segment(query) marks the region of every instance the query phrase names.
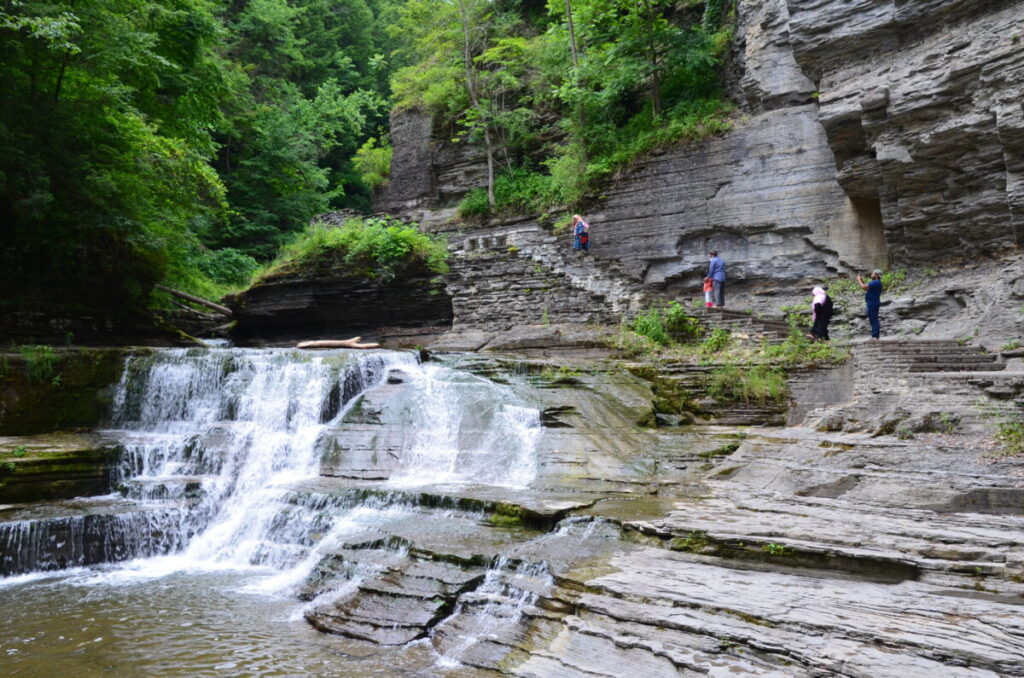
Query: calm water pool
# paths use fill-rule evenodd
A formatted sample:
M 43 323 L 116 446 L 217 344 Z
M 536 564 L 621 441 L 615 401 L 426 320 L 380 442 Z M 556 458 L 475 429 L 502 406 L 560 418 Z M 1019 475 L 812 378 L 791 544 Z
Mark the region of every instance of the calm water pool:
M 493 674 L 468 668 L 445 669 L 437 665 L 437 656 L 426 642 L 403 648 L 384 648 L 315 631 L 301 618 L 302 604 L 293 598 L 258 590 L 269 573 L 248 571 L 169 572 L 161 576 L 153 576 L 153 560 L 141 567 L 113 568 L 0 580 L 0 675 L 24 678 L 88 678 L 102 676 L 165 676 L 169 677 L 240 676 L 340 676 L 348 677 L 409 676 L 468 678 Z

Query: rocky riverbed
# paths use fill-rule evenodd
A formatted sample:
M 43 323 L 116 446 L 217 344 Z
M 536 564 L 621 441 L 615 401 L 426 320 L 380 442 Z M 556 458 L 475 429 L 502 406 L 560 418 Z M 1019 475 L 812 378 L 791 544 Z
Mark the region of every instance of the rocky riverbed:
M 680 427 L 657 413 L 653 385 L 612 360 L 576 361 L 451 353 L 421 365 L 403 356 L 372 363 L 361 391 L 353 384 L 326 398 L 350 399 L 341 417 L 317 429 L 318 473 L 275 489 L 271 504 L 254 504 L 249 513 L 267 524 L 253 549 L 221 544 L 216 553 L 244 553 L 246 563 L 280 563 L 286 590 L 308 622 L 348 650 L 431 667 L 429 675 L 606 676 L 635 675 L 922 676 L 1024 676 L 1024 633 L 1018 616 L 1024 599 L 1024 465 L 1014 457 L 999 457 L 982 424 L 902 436 L 862 426 L 830 431 L 804 427 L 719 425 L 711 417 Z M 5 507 L 6 571 L 15 572 L 193 551 L 209 518 L 183 518 L 181 511 L 211 510 L 218 485 L 207 475 L 229 466 L 244 398 L 187 443 L 193 470 L 162 478 L 128 470 L 120 486 L 127 497 Z M 149 385 L 173 364 L 213 376 L 234 370 L 301 369 L 314 376 L 352 364 L 339 357 L 289 365 L 288 351 L 228 351 L 222 354 L 178 351 L 166 365 L 160 356 L 143 358 L 131 374 Z M 802 407 L 815 419 L 860 420 L 856 390 L 825 408 Z M 5 438 L 5 449 L 33 449 L 11 461 L 29 465 L 43 438 Z M 136 451 L 143 432 L 104 436 Z M 1012 384 L 1021 375 L 1006 369 L 990 373 Z M 833 384 L 826 369 L 819 376 L 818 391 Z M 167 429 L 158 448 L 171 455 Z

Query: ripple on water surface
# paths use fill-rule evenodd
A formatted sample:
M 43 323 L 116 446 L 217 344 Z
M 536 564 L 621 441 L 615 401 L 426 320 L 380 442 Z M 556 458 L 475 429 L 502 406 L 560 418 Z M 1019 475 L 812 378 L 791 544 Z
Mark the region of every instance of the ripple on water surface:
M 40 579 L 28 579 L 0 588 L 0 674 L 19 678 L 160 676 L 164 677 L 245 676 L 333 676 L 355 678 L 406 676 L 469 678 L 493 674 L 465 668 L 441 669 L 430 647 L 424 644 L 387 649 L 318 633 L 299 617 L 295 599 L 247 593 L 242 589 L 266 576 L 249 572 L 225 571 L 197 573 L 181 572 L 158 578 L 98 580 L 93 571 Z

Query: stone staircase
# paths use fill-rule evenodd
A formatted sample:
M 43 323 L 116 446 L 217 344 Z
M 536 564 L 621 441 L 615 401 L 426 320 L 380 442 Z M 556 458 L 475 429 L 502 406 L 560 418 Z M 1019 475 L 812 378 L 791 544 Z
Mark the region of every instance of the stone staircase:
M 613 313 L 632 315 L 643 310 L 659 297 L 655 292 L 647 288 L 616 262 L 591 254 L 583 254 L 572 249 L 566 236 L 559 237 L 538 229 L 537 231 L 518 231 L 510 239 L 513 245 L 520 248 L 522 254 L 549 267 L 554 271 L 562 274 L 575 286 L 605 298 Z
M 749 311 L 736 309 L 712 307 L 714 308 L 701 308 L 694 313 L 704 327 L 709 330 L 720 329 L 726 329 L 735 334 L 742 334 L 754 339 L 765 339 L 769 341 L 780 341 L 789 336 L 789 327 L 787 322 L 780 318 L 769 318 L 757 316 Z
M 856 347 L 855 356 L 867 367 L 872 361 L 882 366 L 885 371 L 896 368 L 912 373 L 935 372 L 982 372 L 1001 371 L 1005 369 L 1005 364 L 999 361 L 999 355 L 984 352 L 981 348 L 951 340 L 902 339 L 898 340 L 873 341 Z
M 510 252 L 508 244 L 493 244 L 463 252 L 450 260 L 451 271 L 445 281 L 453 301 L 454 325 L 460 328 L 475 328 L 493 330 L 507 330 L 517 326 L 555 323 L 594 324 L 616 324 L 619 317 L 609 310 L 609 303 L 603 294 L 587 290 L 580 290 L 566 274 L 533 262 L 514 251 Z
M 585 255 L 571 249 L 567 236 L 556 236 L 535 225 L 518 225 L 505 230 L 468 234 L 458 243 L 464 253 L 469 254 L 492 250 L 500 250 L 513 253 L 542 267 L 546 274 L 562 276 L 569 285 L 603 300 L 612 314 L 631 315 L 644 309 L 659 298 L 656 292 L 648 289 L 628 271 L 616 262 L 590 254 Z
M 1020 410 L 1019 404 L 1024 396 L 1024 373 L 1008 371 L 997 355 L 984 352 L 981 348 L 951 340 L 928 340 L 906 338 L 851 344 L 852 361 L 842 368 L 852 384 L 834 384 L 835 388 L 846 390 L 844 402 L 810 412 L 806 422 L 828 429 L 871 430 L 877 433 L 951 432 L 955 430 L 979 430 L 991 427 L 993 422 Z

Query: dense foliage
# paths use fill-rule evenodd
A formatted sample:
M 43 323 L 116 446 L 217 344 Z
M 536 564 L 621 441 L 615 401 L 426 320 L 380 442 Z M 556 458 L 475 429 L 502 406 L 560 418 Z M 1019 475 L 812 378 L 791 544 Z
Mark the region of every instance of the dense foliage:
M 48 293 L 86 306 L 101 295 L 111 305 L 143 307 L 154 281 L 215 296 L 225 284 L 243 284 L 262 261 L 272 258 L 289 233 L 303 228 L 312 216 L 333 206 L 366 207 L 370 191 L 351 162 L 359 146 L 386 123 L 390 50 L 384 28 L 396 2 L 381 0 L 0 0 L 0 216 L 6 305 L 28 304 Z
M 731 0 L 636 1 L 420 0 L 0 0 L 0 280 L 5 290 L 0 307 L 31 306 L 42 300 L 141 308 L 152 302 L 150 292 L 156 282 L 211 296 L 245 283 L 317 214 L 331 208 L 367 209 L 372 189 L 387 182 L 391 151 L 386 128 L 390 106 L 420 107 L 434 113 L 456 143 L 480 145 L 491 167 L 487 190 L 468 196 L 463 213 L 532 209 L 578 202 L 595 182 L 655 144 L 719 130 L 725 124 L 719 86 L 720 60 L 728 39 Z
M 731 0 L 669 2 L 664 0 L 549 0 L 545 6 L 518 0 L 411 0 L 402 6 L 394 34 L 409 65 L 396 72 L 394 94 L 398 108 L 422 108 L 441 118 L 451 131 L 452 142 L 478 144 L 486 154 L 490 176 L 487 187 L 469 194 L 459 208 L 463 217 L 492 211 L 512 211 L 578 203 L 603 177 L 659 144 L 720 131 L 728 125 L 721 94 L 720 65 L 730 34 Z
M 281 250 L 278 256 L 262 274 L 269 277 L 281 271 L 305 271 L 315 273 L 322 265 L 337 270 L 340 265 L 347 275 L 379 280 L 385 282 L 393 279 L 400 270 L 413 270 L 418 272 L 439 274 L 447 272 L 447 240 L 442 236 L 433 236 L 421 232 L 413 225 L 386 218 L 350 218 L 339 228 L 315 222 L 295 236 Z

